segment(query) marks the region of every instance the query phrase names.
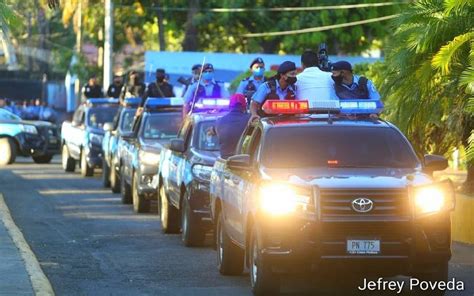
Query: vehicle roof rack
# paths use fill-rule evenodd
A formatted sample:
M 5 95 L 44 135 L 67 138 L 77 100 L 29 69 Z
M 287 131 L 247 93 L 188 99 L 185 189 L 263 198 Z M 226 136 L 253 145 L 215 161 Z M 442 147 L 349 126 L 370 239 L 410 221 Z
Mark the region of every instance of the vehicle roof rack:
M 184 102 L 183 98 L 179 97 L 171 97 L 163 98 L 149 97 L 146 101 L 144 107 L 145 111 L 149 112 L 158 111 L 163 111 L 164 109 L 177 108 L 182 108 Z
M 139 106 L 140 104 L 142 99 L 138 97 L 131 97 L 129 98 L 125 98 L 122 103 L 123 106 L 128 107 L 135 107 L 135 108 Z
M 114 98 L 90 98 L 86 100 L 86 104 L 90 106 L 98 105 L 115 104 L 119 104 L 119 100 Z

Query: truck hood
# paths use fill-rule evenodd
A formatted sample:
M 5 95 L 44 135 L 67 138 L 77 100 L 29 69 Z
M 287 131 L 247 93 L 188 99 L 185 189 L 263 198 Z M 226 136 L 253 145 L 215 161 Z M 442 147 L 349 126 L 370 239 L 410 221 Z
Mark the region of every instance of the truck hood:
M 143 140 L 142 142 L 142 146 L 143 150 L 148 151 L 146 152 L 151 152 L 159 154 L 161 151 L 165 146 L 165 145 L 169 144 L 170 140 Z
M 409 185 L 416 186 L 432 183 L 433 181 L 431 177 L 417 169 L 395 169 L 383 168 L 385 169 L 373 168 L 341 169 L 334 168 L 334 169 L 262 169 L 263 179 L 284 181 L 296 184 L 305 185 L 317 186 L 321 188 L 350 188 L 354 189 L 359 188 L 371 189 L 390 188 L 404 188 Z
M 54 126 L 52 123 L 44 121 L 39 121 L 23 120 L 19 121 L 15 120 L 0 120 L 0 123 L 7 124 L 19 124 L 32 125 L 38 127 L 50 127 Z
M 202 163 L 208 165 L 213 165 L 220 154 L 219 151 L 209 151 L 199 150 L 192 148 L 191 151 L 193 155 L 192 158 L 191 162 L 196 163 Z

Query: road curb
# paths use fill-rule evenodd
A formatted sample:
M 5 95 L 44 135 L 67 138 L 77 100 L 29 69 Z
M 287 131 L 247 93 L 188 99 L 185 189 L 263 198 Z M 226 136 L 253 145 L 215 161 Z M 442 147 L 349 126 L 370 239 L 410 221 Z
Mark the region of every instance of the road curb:
M 35 295 L 40 296 L 55 296 L 54 291 L 48 279 L 41 268 L 37 259 L 20 230 L 14 222 L 9 210 L 5 202 L 2 194 L 0 192 L 0 219 L 5 226 L 12 240 L 18 249 L 21 256 L 25 264 L 25 267 L 30 279 Z
M 454 211 L 451 216 L 452 224 L 452 240 L 464 243 L 470 244 L 474 244 L 474 198 L 464 195 L 456 194 L 456 206 Z

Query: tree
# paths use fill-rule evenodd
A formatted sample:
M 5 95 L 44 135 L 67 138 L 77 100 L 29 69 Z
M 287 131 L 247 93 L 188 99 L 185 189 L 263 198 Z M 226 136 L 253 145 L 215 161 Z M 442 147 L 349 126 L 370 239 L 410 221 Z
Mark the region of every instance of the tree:
M 420 154 L 429 153 L 447 154 L 461 144 L 468 148 L 471 156 L 467 161 L 468 177 L 464 187 L 465 191 L 472 193 L 474 184 L 473 134 L 474 120 L 472 109 L 472 101 L 474 85 L 474 21 L 474 3 L 469 0 L 420 0 L 411 4 L 393 23 L 394 34 L 391 36 L 386 61 L 386 78 L 381 88 L 387 102 L 389 120 L 396 122 L 412 141 Z M 471 109 L 467 108 L 471 99 Z

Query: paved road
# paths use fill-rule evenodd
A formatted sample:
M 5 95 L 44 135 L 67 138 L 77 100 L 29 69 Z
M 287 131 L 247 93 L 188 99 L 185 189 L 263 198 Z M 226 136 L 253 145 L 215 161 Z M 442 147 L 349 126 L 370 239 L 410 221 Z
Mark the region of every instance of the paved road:
M 85 179 L 76 174 L 66 174 L 61 170 L 58 159 L 48 165 L 37 165 L 26 159 L 19 159 L 17 164 L 0 169 L 0 190 L 4 195 L 13 217 L 36 255 L 58 296 L 59 295 L 226 295 L 250 295 L 248 276 L 232 277 L 221 276 L 216 269 L 215 253 L 210 247 L 196 248 L 186 248 L 181 244 L 179 235 L 162 235 L 158 218 L 155 214 L 135 215 L 129 205 L 122 205 L 118 195 L 112 195 L 109 190 L 102 188 L 98 177 Z M 474 248 L 456 244 L 454 257 L 450 267 L 451 276 L 466 283 L 467 290 L 463 292 L 451 292 L 446 295 L 474 295 Z M 314 295 L 314 291 L 295 281 L 286 285 L 285 290 L 293 295 L 303 294 Z M 325 290 L 322 294 L 327 295 L 339 294 Z M 346 291 L 339 295 L 348 295 L 353 294 Z M 405 291 L 402 295 L 413 295 Z M 368 295 L 382 295 L 376 292 Z

